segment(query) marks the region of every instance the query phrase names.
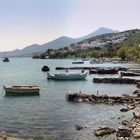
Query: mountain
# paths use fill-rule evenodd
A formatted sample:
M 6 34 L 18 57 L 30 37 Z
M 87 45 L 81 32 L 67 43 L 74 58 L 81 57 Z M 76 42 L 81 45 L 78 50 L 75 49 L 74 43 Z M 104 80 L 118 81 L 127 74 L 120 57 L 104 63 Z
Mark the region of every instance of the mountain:
M 55 59 L 60 58 L 73 58 L 80 57 L 84 58 L 89 57 L 97 58 L 104 57 L 110 58 L 117 57 L 122 59 L 123 60 L 131 60 L 139 61 L 140 63 L 140 29 L 132 29 L 134 30 L 129 30 L 121 32 L 113 33 L 106 34 L 93 37 L 71 44 L 68 48 L 66 48 L 55 50 L 46 51 L 46 52 L 34 57 L 35 59 L 40 58 L 42 59 L 46 57 L 47 55 L 47 57 Z
M 16 49 L 16 50 L 5 52 L 0 52 L 0 57 L 4 57 L 5 55 L 11 57 L 15 57 L 28 56 L 32 56 L 36 53 L 40 53 L 44 52 L 48 49 L 57 49 L 62 48 L 71 44 L 71 43 L 75 43 L 76 41 L 76 39 L 71 38 L 64 36 L 61 37 L 56 39 L 45 44 L 40 45 L 36 44 L 35 44 L 28 46 L 21 50 Z
M 71 44 L 71 43 L 75 42 L 75 39 L 74 39 L 67 37 L 63 36 L 47 43 L 42 45 L 34 44 L 30 46 L 28 46 L 21 50 L 23 52 L 19 55 L 23 55 L 35 53 L 40 53 L 46 51 L 48 49 L 56 49 L 64 47 Z
M 80 41 L 85 39 L 93 37 L 104 34 L 113 33 L 119 32 L 120 31 L 110 29 L 105 27 L 102 27 L 93 32 L 87 35 L 80 38 L 79 39 Z
M 88 38 L 103 34 L 111 33 L 113 32 L 117 32 L 118 31 L 114 30 L 108 28 L 102 27 L 93 32 L 85 36 L 78 38 L 72 38 L 64 36 L 58 38 L 54 40 L 47 43 L 41 45 L 35 44 L 28 46 L 21 50 L 16 49 L 16 50 L 5 52 L 0 52 L 0 56 L 3 57 L 4 55 L 13 57 L 24 56 L 31 56 L 36 53 L 40 53 L 44 52 L 48 49 L 57 49 L 65 47 L 65 46 L 69 46 L 70 44 L 78 42 Z

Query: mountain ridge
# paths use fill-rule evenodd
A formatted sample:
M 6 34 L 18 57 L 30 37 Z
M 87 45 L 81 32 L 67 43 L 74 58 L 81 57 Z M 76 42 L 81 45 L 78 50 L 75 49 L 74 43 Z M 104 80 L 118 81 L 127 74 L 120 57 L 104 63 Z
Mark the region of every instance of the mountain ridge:
M 7 57 L 14 57 L 27 56 L 31 56 L 35 54 L 36 53 L 40 53 L 44 52 L 48 49 L 57 49 L 62 48 L 66 46 L 69 46 L 70 44 L 78 42 L 88 38 L 93 37 L 99 35 L 110 33 L 117 32 L 117 30 L 113 30 L 105 27 L 101 27 L 99 28 L 93 32 L 82 37 L 77 38 L 73 38 L 65 36 L 62 36 L 53 40 L 48 42 L 49 43 L 45 43 L 41 45 L 37 44 L 34 44 L 27 46 L 20 50 L 18 49 L 14 49 L 16 50 L 10 51 L 0 52 L 0 57 L 4 57 L 4 55 L 5 53 Z

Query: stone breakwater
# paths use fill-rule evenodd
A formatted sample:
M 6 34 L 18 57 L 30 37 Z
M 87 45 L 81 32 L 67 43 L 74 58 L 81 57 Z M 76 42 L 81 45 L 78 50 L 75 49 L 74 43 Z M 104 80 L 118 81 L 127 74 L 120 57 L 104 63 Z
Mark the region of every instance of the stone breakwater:
M 55 69 L 57 70 L 65 70 L 65 69 L 71 69 L 71 70 L 90 70 L 90 69 L 99 69 L 99 68 L 105 68 L 105 67 L 93 67 L 94 66 L 56 67 Z M 113 68 L 118 68 L 119 70 L 128 69 L 124 67 L 113 67 Z M 107 68 L 107 67 L 106 67 Z
M 100 68 L 98 67 L 81 67 L 77 66 L 79 67 L 75 66 L 77 67 L 57 67 L 54 69 L 59 70 L 63 70 L 67 69 L 76 70 L 82 70 L 80 69 L 88 70 L 96 68 Z
M 98 92 L 97 94 L 87 95 L 89 94 L 75 93 L 67 94 L 66 97 L 67 100 L 71 102 L 83 102 L 95 104 L 102 104 L 100 103 L 109 104 L 128 104 L 139 103 L 140 101 L 140 93 L 139 91 L 135 91 L 133 95 L 127 95 L 125 94 L 121 96 L 114 96 L 102 95 L 98 95 Z
M 67 100 L 70 102 L 83 102 L 95 104 L 100 104 L 102 103 L 110 105 L 115 104 L 127 104 L 127 108 L 124 108 L 119 111 L 125 112 L 131 110 L 133 110 L 133 118 L 130 120 L 129 121 L 125 120 L 122 121 L 120 127 L 116 130 L 113 128 L 106 126 L 108 127 L 99 127 L 99 128 L 94 130 L 94 133 L 96 137 L 105 137 L 113 133 L 116 133 L 115 138 L 115 139 L 120 140 L 140 140 L 140 90 L 135 90 L 137 91 L 134 91 L 133 95 L 112 96 L 94 94 L 90 95 L 79 93 L 75 93 L 67 94 Z M 83 130 L 83 128 L 87 129 L 85 128 L 87 127 L 80 126 L 78 130 Z M 139 84 L 136 86 L 139 87 Z
M 96 83 L 110 83 L 123 84 L 136 84 L 140 82 L 140 77 L 139 79 L 131 78 L 123 77 L 125 78 L 93 78 L 93 82 Z

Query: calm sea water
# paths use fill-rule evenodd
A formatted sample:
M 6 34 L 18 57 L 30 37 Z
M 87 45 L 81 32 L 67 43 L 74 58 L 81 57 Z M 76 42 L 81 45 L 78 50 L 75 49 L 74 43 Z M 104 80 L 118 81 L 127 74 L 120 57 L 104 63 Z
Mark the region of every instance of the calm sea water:
M 97 140 L 93 133 L 95 128 L 102 125 L 116 127 L 118 126 L 122 119 L 131 117 L 131 115 L 127 113 L 120 113 L 119 109 L 123 106 L 94 105 L 82 103 L 70 103 L 65 100 L 66 93 L 76 91 L 81 91 L 89 94 L 99 92 L 99 94 L 120 95 L 124 93 L 130 94 L 136 89 L 135 85 L 100 84 L 96 84 L 92 82 L 92 78 L 96 75 L 88 75 L 87 80 L 83 81 L 48 81 L 46 78 L 46 73 L 41 72 L 41 68 L 43 65 L 47 65 L 51 68 L 51 72 L 55 72 L 55 66 L 77 66 L 72 64 L 72 60 L 35 60 L 28 58 L 12 58 L 9 63 L 3 63 L 1 59 L 0 64 L 0 129 L 4 130 L 8 133 L 15 135 L 26 137 L 33 137 L 37 139 L 42 139 L 63 140 L 67 139 L 70 140 L 77 139 L 84 140 L 88 139 Z M 38 85 L 41 90 L 40 92 L 42 94 L 38 97 L 5 97 L 3 91 L 3 85 Z M 75 125 L 80 124 L 87 126 L 86 130 L 79 131 L 75 130 Z M 107 63 L 105 64 L 97 64 L 91 66 L 116 66 L 120 64 L 111 64 Z M 85 62 L 84 66 L 90 66 L 89 62 Z

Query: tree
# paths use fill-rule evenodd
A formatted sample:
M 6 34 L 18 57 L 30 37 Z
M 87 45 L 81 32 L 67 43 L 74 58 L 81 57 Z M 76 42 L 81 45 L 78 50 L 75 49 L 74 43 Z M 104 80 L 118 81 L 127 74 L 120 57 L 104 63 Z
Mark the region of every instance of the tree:
M 117 52 L 118 57 L 119 57 L 123 60 L 125 60 L 127 58 L 127 54 L 128 48 L 126 47 L 121 47 Z

